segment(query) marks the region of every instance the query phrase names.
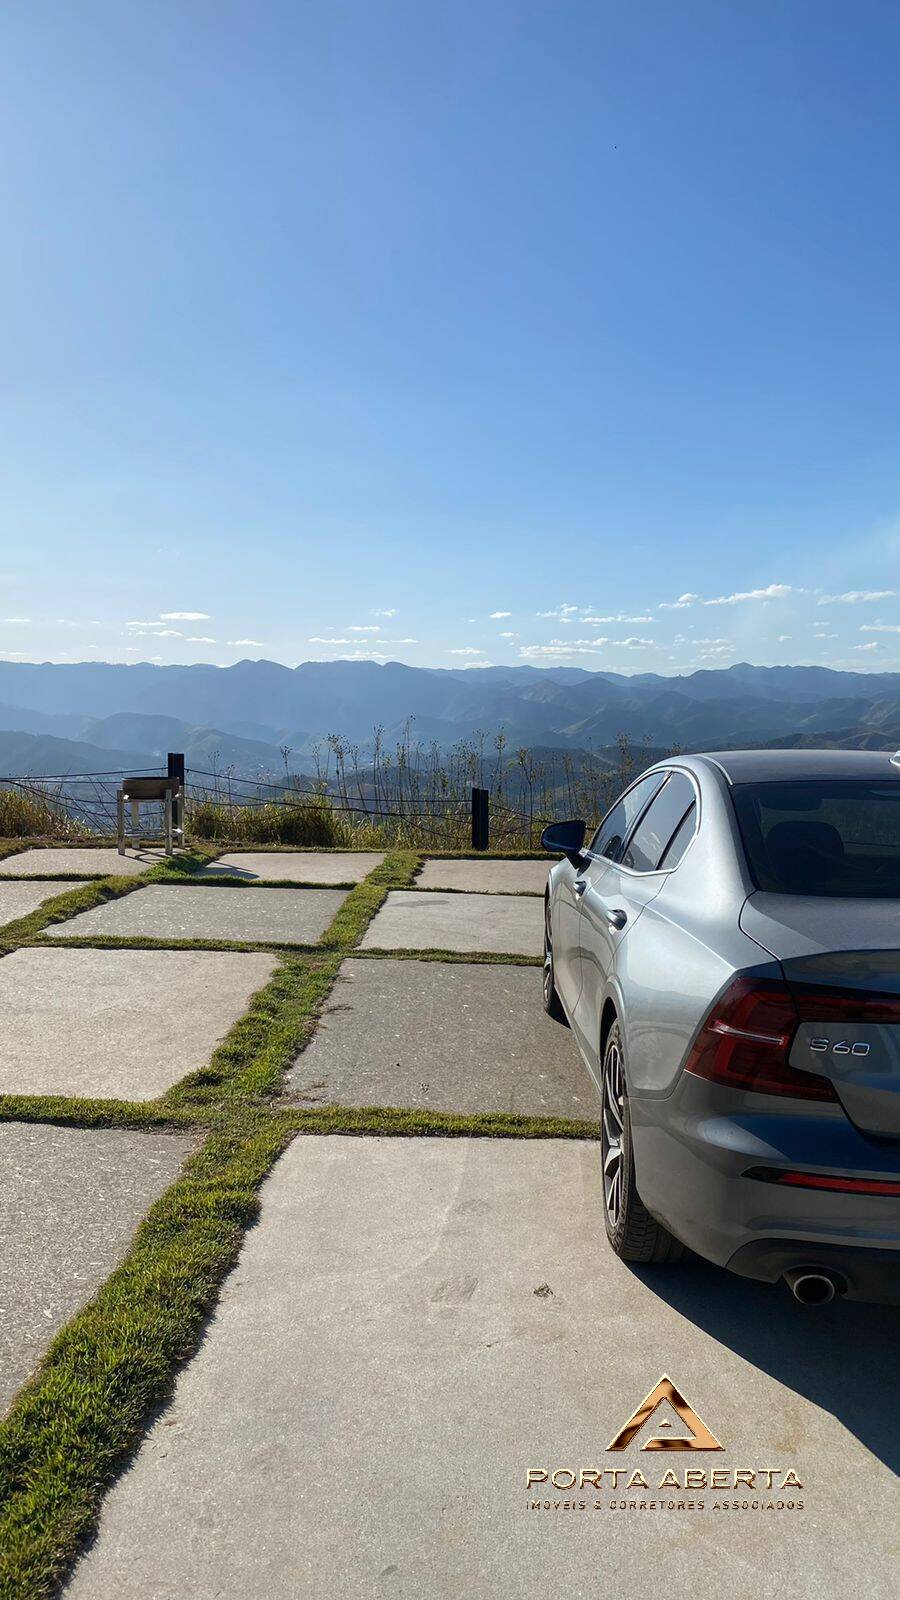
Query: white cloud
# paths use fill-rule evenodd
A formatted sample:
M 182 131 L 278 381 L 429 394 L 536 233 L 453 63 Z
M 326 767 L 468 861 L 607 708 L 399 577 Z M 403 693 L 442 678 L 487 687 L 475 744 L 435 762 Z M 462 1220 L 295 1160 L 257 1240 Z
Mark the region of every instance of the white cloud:
M 837 603 L 854 604 L 871 602 L 894 597 L 897 591 L 893 590 L 882 590 L 880 591 L 850 591 L 834 595 L 820 595 L 817 604 L 822 605 Z
M 334 646 L 349 645 L 355 641 L 342 637 L 311 636 L 307 642 Z
M 346 632 L 359 634 L 372 633 L 376 633 L 380 632 L 380 625 L 346 625 Z
M 4 619 L 5 624 L 16 625 L 27 625 L 31 623 L 31 619 L 27 617 L 8 617 Z
M 549 644 L 567 649 L 588 646 L 594 649 L 610 643 L 608 637 L 602 636 L 593 639 L 585 638 L 564 640 L 560 639 L 552 639 Z
M 484 654 L 483 650 L 472 647 L 452 648 L 449 653 L 455 656 L 480 656 Z
M 881 648 L 879 641 L 872 641 L 862 644 L 858 644 L 852 647 L 854 650 L 862 652 L 875 652 Z
M 654 646 L 655 640 L 634 636 L 626 638 L 622 641 L 612 641 L 616 644 L 627 648 L 645 648 Z
M 185 642 L 189 642 L 208 645 L 212 645 L 216 643 L 216 639 L 206 636 L 188 636 Z
M 860 631 L 865 632 L 875 632 L 900 633 L 900 624 L 877 623 L 861 625 Z
M 653 619 L 648 615 L 631 615 L 622 613 L 611 615 L 602 616 L 594 615 L 587 615 L 583 617 L 584 622 L 591 625 L 618 624 L 643 624 L 650 623 Z
M 519 646 L 519 655 L 526 659 L 557 659 L 569 657 L 574 655 L 583 656 L 592 656 L 598 653 L 594 648 L 558 642 L 553 644 L 545 645 L 536 644 Z
M 337 660 L 386 662 L 389 658 L 385 654 L 372 650 L 359 650 L 350 654 L 346 654 L 336 658 Z
M 182 638 L 183 634 L 180 631 L 167 628 L 153 630 L 152 636 L 159 638 Z
M 385 609 L 377 609 L 373 610 L 372 614 L 383 617 L 390 618 L 394 617 L 397 613 L 397 608 L 387 608 Z
M 561 604 L 556 608 L 551 610 L 539 612 L 536 615 L 541 618 L 554 618 L 558 620 L 570 620 L 572 616 L 579 611 L 579 606 L 572 604 Z
M 245 638 L 227 641 L 230 646 L 247 646 L 257 648 L 265 648 L 263 642 Z
M 489 614 L 490 620 L 508 619 L 512 613 L 507 610 L 498 610 Z
M 792 636 L 786 634 L 782 634 L 777 636 L 777 642 L 786 642 L 791 640 Z
M 414 637 L 396 638 L 388 638 L 382 637 L 377 641 L 379 644 L 400 645 L 418 645 L 420 641 Z
M 518 633 L 510 631 L 504 631 L 499 634 L 500 638 L 512 639 L 518 637 Z
M 196 611 L 171 611 L 173 612 L 160 613 L 160 620 L 165 621 L 193 621 L 210 620 L 209 614 Z
M 145 630 L 155 628 L 159 626 L 159 619 L 153 620 L 133 620 L 127 623 L 127 628 Z
M 736 592 L 729 595 L 703 601 L 704 605 L 710 606 L 729 605 L 758 600 L 781 599 L 804 591 L 791 585 L 781 584 L 771 584 L 764 588 Z
M 821 640 L 829 640 L 839 638 L 836 633 L 817 631 L 814 635 L 815 638 Z
M 675 602 L 659 602 L 659 609 L 683 609 L 696 604 L 707 606 L 731 605 L 753 601 L 764 601 L 786 598 L 791 595 L 805 593 L 804 589 L 785 584 L 774 583 L 765 587 L 746 591 L 737 591 L 731 594 L 705 599 L 692 592 L 683 593 Z
M 0 650 L 0 659 L 11 661 L 23 660 L 26 659 L 26 653 L 17 651 Z

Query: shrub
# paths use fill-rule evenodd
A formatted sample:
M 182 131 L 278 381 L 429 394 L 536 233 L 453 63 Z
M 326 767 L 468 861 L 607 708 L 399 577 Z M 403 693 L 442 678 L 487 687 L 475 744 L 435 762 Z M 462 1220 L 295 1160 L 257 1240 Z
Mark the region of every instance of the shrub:
M 312 796 L 300 802 L 268 803 L 252 806 L 226 803 L 209 799 L 197 800 L 190 808 L 187 819 L 188 836 L 211 841 L 333 847 L 348 843 L 348 830 L 339 814 L 333 810 L 324 796 Z
M 14 788 L 0 789 L 0 838 L 43 837 L 68 834 L 71 830 L 68 820 L 54 805 L 51 799 L 37 792 Z

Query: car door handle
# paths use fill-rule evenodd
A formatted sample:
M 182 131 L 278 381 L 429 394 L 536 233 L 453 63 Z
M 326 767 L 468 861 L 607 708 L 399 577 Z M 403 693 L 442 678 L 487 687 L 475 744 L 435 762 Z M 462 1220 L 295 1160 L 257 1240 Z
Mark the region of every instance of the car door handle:
M 579 897 L 583 896 L 588 886 L 587 879 L 576 879 L 573 884 L 573 890 L 576 896 Z
M 607 922 L 610 930 L 617 931 L 621 931 L 625 926 L 627 922 L 627 914 L 622 908 L 616 908 L 610 910 L 607 914 Z

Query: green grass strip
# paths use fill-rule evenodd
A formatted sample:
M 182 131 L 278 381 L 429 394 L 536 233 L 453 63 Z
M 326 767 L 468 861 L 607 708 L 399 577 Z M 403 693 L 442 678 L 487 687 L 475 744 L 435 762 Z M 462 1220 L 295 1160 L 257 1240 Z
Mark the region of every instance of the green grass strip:
M 150 1210 L 126 1258 L 94 1298 L 56 1337 L 35 1376 L 27 1383 L 0 1432 L 0 1597 L 4 1600 L 35 1600 L 51 1593 L 96 1522 L 102 1495 L 139 1443 L 156 1410 L 171 1396 L 178 1366 L 195 1351 L 225 1275 L 237 1260 L 244 1231 L 257 1215 L 259 1186 L 290 1135 L 280 1121 L 261 1117 L 242 1130 L 216 1132 L 186 1164 L 180 1177 Z
M 457 963 L 468 964 L 492 964 L 508 966 L 543 966 L 542 957 L 505 952 L 463 952 L 430 948 L 426 949 L 402 947 L 381 949 L 371 948 L 354 950 L 353 955 L 361 959 L 384 960 L 412 960 L 431 961 L 449 964 Z
M 320 1135 L 338 1134 L 368 1136 L 379 1135 L 395 1137 L 482 1137 L 512 1139 L 598 1139 L 600 1134 L 599 1121 L 497 1112 L 481 1112 L 462 1114 L 420 1109 L 373 1107 L 351 1108 L 332 1105 L 280 1112 L 280 1119 L 298 1132 Z
M 160 881 L 180 882 L 185 880 L 190 881 L 205 865 L 214 860 L 221 852 L 222 847 L 217 844 L 207 846 L 192 844 L 187 849 L 179 851 L 171 857 L 163 857 L 148 868 L 147 872 L 141 875 L 142 882 L 156 883 Z
M 208 1065 L 178 1082 L 161 1099 L 158 1106 L 197 1112 L 206 1107 L 271 1095 L 278 1086 L 282 1074 L 312 1034 L 321 1008 L 333 985 L 340 962 L 339 956 L 321 954 L 307 957 L 290 956 L 284 960 L 267 985 L 254 996 L 247 1011 L 238 1019 Z
M 293 942 L 235 940 L 191 937 L 183 938 L 133 934 L 129 935 L 92 935 L 68 936 L 47 934 L 31 940 L 21 941 L 32 947 L 113 950 L 177 951 L 182 950 L 256 952 L 280 954 L 295 953 L 313 953 L 321 947 L 314 943 L 304 944 Z
M 421 854 L 410 851 L 394 850 L 387 853 L 384 862 L 348 894 L 321 940 L 321 948 L 347 951 L 355 947 L 391 890 L 409 888 L 421 863 Z
M 101 1098 L 19 1094 L 0 1096 L 0 1122 L 29 1122 L 88 1128 L 112 1128 L 146 1130 L 170 1130 L 188 1127 L 209 1127 L 218 1119 L 215 1108 L 197 1107 L 193 1109 L 162 1105 L 160 1101 L 136 1102 Z

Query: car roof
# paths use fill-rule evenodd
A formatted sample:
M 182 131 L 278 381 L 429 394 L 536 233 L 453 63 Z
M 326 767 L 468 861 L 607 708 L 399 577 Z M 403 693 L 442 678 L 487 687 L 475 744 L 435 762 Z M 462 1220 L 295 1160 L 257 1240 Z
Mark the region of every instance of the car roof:
M 695 759 L 716 764 L 730 784 L 813 778 L 853 778 L 875 780 L 900 780 L 900 753 L 895 764 L 890 751 L 866 751 L 839 749 L 763 749 L 759 750 L 730 750 L 698 753 Z

